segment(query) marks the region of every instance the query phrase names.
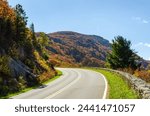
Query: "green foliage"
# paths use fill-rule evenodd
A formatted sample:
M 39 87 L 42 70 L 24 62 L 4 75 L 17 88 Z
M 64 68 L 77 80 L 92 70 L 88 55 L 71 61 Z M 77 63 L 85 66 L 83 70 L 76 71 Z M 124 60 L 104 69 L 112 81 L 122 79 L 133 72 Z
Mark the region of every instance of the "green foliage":
M 13 42 L 14 36 L 15 35 L 14 32 L 14 25 L 10 19 L 5 19 L 0 17 L 0 45 L 1 47 L 6 49 L 7 50 L 11 47 L 9 46 L 13 46 L 11 45 L 15 42 Z
M 9 56 L 0 56 L 0 76 L 10 76 L 10 70 L 8 64 L 8 62 Z
M 128 82 L 125 81 L 122 76 L 116 73 L 104 70 L 98 69 L 92 69 L 99 72 L 103 74 L 106 78 L 108 82 L 109 88 L 109 92 L 108 90 L 109 96 L 108 95 L 109 99 L 135 99 L 139 98 L 139 97 L 135 91 L 129 86 Z
M 131 42 L 127 40 L 121 36 L 119 36 L 115 38 L 112 42 L 112 52 L 108 54 L 107 61 L 107 66 L 111 66 L 109 67 L 114 69 L 123 68 L 121 69 L 126 68 L 131 67 L 132 69 L 136 69 L 137 67 L 136 60 L 137 60 L 136 56 L 134 52 L 130 47 L 131 47 Z
M 24 63 L 32 69 L 34 69 L 34 62 L 30 59 L 26 58 L 28 59 L 25 59 Z
M 27 25 L 27 21 L 28 17 L 26 15 L 25 11 L 23 9 L 22 5 L 18 4 L 17 4 L 14 9 L 16 14 L 16 18 L 18 18 L 18 20 L 22 20 L 22 24 L 23 22 L 26 26 Z
M 34 51 L 34 54 L 38 64 L 41 65 L 39 66 L 45 70 L 43 71 L 50 71 L 50 68 L 46 61 L 41 57 L 37 51 Z
M 34 29 L 34 25 L 32 22 L 30 29 L 27 26 L 27 19 L 28 19 L 24 10 L 22 6 L 18 4 L 14 7 L 16 8 L 11 8 L 6 0 L 1 0 L 0 3 L 0 96 L 6 95 L 20 90 L 23 89 L 28 86 L 34 86 L 40 83 L 39 76 L 44 73 L 47 76 L 45 80 L 48 78 L 52 78 L 56 71 L 52 69 L 47 61 L 45 61 L 49 59 L 49 55 L 46 51 L 45 46 L 48 45 L 49 40 L 47 36 L 43 33 L 40 34 L 41 38 L 42 39 L 39 39 L 40 43 L 38 43 L 38 39 L 36 38 Z M 31 75 L 23 75 L 26 77 L 23 77 L 20 73 L 15 70 L 15 66 L 13 67 L 10 66 L 10 58 L 17 62 L 18 65 L 22 66 L 22 68 L 26 68 L 27 72 L 27 73 L 31 73 Z M 17 73 L 21 75 L 18 77 L 13 77 L 12 75 L 13 71 Z M 37 78 L 33 78 L 33 77 L 39 75 Z M 34 75 L 32 78 L 32 74 Z M 36 51 L 35 53 L 33 52 Z
M 0 95 L 7 95 L 9 91 L 9 87 L 6 85 L 0 85 Z
M 15 22 L 16 30 L 16 38 L 15 38 L 17 42 L 19 42 L 20 45 L 23 45 L 25 40 L 27 37 L 26 29 L 27 21 L 26 13 L 25 12 L 20 4 L 16 5 L 16 7 L 14 9 L 16 16 Z
M 38 43 L 37 42 L 35 34 L 34 26 L 33 22 L 30 26 L 30 29 L 32 33 L 31 36 L 32 42 L 33 40 L 33 45 L 36 46 L 37 46 Z
M 45 59 L 47 61 L 49 59 L 49 55 L 45 52 L 43 54 L 44 61 Z
M 49 39 L 45 33 L 41 32 L 39 37 L 37 37 L 37 40 L 41 47 L 47 46 L 49 41 Z

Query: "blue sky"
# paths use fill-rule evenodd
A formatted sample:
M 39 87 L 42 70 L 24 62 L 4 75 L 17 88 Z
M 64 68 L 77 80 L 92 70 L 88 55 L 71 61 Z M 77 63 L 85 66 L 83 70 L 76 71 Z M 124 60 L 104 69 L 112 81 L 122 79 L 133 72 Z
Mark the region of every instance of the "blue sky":
M 114 38 L 114 36 L 120 35 L 126 38 L 132 42 L 132 48 L 136 50 L 141 57 L 145 58 L 150 60 L 150 23 L 150 0 L 8 0 L 10 5 L 14 6 L 18 3 L 22 5 L 26 12 L 29 19 L 28 25 L 32 22 L 35 24 L 35 31 L 42 31 L 48 33 L 59 31 L 74 31 L 86 34 L 99 35 L 110 41 Z

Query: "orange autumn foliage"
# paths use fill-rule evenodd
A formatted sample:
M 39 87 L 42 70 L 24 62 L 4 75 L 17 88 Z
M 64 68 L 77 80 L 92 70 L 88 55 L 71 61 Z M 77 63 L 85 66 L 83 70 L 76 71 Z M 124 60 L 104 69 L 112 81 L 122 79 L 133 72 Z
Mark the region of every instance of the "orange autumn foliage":
M 150 82 L 150 72 L 145 70 L 138 71 L 136 70 L 134 74 L 135 76 L 140 78 L 146 81 L 146 82 Z
M 14 21 L 15 17 L 15 14 L 13 9 L 9 7 L 7 0 L 0 0 L 0 18 L 9 19 L 11 19 L 11 21 Z

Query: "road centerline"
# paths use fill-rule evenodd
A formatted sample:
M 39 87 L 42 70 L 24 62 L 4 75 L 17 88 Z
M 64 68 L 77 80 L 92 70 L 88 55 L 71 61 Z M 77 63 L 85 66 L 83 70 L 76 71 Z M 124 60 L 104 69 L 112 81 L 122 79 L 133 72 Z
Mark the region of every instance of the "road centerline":
M 73 72 L 76 72 L 78 75 L 78 77 L 73 81 L 61 89 L 51 95 L 50 95 L 47 97 L 43 99 L 50 99 L 54 97 L 64 91 L 68 88 L 73 85 L 78 81 L 79 81 L 80 77 L 81 79 L 81 74 L 76 71 Z

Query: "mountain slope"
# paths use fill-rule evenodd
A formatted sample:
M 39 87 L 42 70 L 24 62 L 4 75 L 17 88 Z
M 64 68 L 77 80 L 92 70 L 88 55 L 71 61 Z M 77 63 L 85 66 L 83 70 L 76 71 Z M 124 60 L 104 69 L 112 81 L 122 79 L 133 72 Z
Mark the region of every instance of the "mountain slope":
M 110 51 L 110 45 L 109 41 L 99 36 L 93 35 L 89 35 L 81 34 L 76 32 L 66 31 L 59 31 L 61 32 L 49 33 L 48 35 L 51 41 L 50 46 L 46 48 L 50 51 L 51 54 L 50 57 L 51 62 L 53 62 L 58 66 L 91 66 L 95 67 L 100 66 L 104 66 L 104 65 L 106 58 L 107 52 Z
M 45 81 L 49 79 L 54 77 L 57 74 L 54 68 L 51 64 L 51 63 L 47 61 L 48 53 L 47 52 L 46 45 L 49 43 L 45 41 L 40 41 L 40 40 L 44 40 L 45 36 L 41 36 L 40 39 L 35 38 L 34 26 L 32 23 L 32 28 L 28 28 L 27 25 L 27 17 L 25 12 L 23 8 L 20 4 L 16 5 L 14 8 L 10 7 L 7 1 L 8 0 L 0 0 L 0 98 L 12 93 L 18 92 L 28 87 L 34 86 L 40 84 Z

